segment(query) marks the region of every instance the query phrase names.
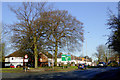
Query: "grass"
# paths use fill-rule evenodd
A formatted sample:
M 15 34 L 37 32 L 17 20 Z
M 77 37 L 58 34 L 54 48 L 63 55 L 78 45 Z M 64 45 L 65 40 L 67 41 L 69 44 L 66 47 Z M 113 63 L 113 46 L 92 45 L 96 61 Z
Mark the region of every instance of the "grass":
M 56 67 L 55 66 L 54 71 L 67 71 L 76 70 L 77 68 L 77 66 L 71 66 L 67 68 L 60 67 Z
M 24 68 L 0 68 L 3 70 L 22 70 Z
M 23 72 L 23 68 L 0 68 L 0 72 L 9 73 L 16 73 Z
M 77 66 L 71 66 L 67 68 L 66 67 L 62 68 L 64 67 L 54 67 L 54 69 L 51 67 L 38 67 L 37 69 L 46 69 L 44 70 L 48 72 L 51 71 L 59 71 L 57 72 L 61 71 L 59 72 L 64 71 L 70 71 L 78 69 L 77 68 Z M 7 73 L 20 73 L 24 72 L 23 68 L 0 68 L 0 72 Z M 30 70 L 32 70 L 36 68 L 30 68 Z M 1 69 L 2 69 L 2 70 L 1 71 Z

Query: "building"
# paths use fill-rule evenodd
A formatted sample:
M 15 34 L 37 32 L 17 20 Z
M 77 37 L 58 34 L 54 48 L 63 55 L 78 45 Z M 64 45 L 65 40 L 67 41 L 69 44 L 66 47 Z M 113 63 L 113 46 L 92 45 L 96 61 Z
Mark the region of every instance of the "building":
M 87 56 L 87 58 L 82 57 L 78 57 L 70 54 L 69 52 L 69 55 L 71 55 L 71 61 L 62 61 L 61 59 L 61 55 L 64 53 L 59 53 L 61 54 L 58 54 L 57 58 L 58 56 L 57 61 L 58 64 L 56 65 L 60 65 L 62 63 L 66 65 L 68 62 L 71 64 L 75 63 L 73 64 L 77 66 L 77 64 L 85 64 L 86 63 L 88 65 L 92 65 L 92 59 Z
M 51 54 L 47 52 L 46 53 L 42 54 L 44 53 L 39 53 L 39 59 L 38 66 L 42 67 L 45 66 L 52 66 L 53 64 L 52 54 Z
M 10 65 L 14 65 L 16 69 L 17 65 L 19 65 L 23 66 L 23 58 L 25 54 L 26 53 L 24 53 L 21 51 L 15 51 L 15 52 L 5 57 L 5 67 L 10 67 Z
M 16 51 L 9 55 L 5 57 L 5 67 L 10 67 L 10 65 L 14 65 L 15 69 L 17 66 L 24 66 L 25 64 L 24 59 L 24 57 L 27 53 L 28 57 L 28 60 L 27 65 L 32 65 L 30 66 L 34 67 L 34 61 L 35 63 L 34 58 L 34 56 L 30 53 L 24 51 L 24 52 L 19 50 L 17 51 Z M 48 66 L 49 63 L 49 66 L 52 66 L 52 55 L 50 53 L 46 52 L 47 53 L 39 53 L 38 58 L 38 66 L 42 67 L 43 66 Z

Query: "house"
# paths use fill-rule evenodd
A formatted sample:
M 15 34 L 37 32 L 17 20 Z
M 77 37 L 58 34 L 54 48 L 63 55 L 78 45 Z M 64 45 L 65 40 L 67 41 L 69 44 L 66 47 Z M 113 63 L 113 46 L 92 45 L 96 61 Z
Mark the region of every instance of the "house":
M 34 57 L 32 53 L 31 55 L 31 53 L 19 50 L 17 51 L 16 51 L 9 55 L 5 57 L 5 67 L 10 67 L 11 64 L 15 66 L 15 69 L 18 65 L 23 66 L 25 65 L 24 58 L 24 57 L 27 53 L 28 57 L 28 61 L 27 64 L 30 64 L 34 66 Z M 48 66 L 48 62 L 50 62 L 50 65 L 52 65 L 52 61 L 49 60 L 53 57 L 52 56 L 50 53 L 46 52 L 47 53 L 39 53 L 38 58 L 38 66 Z
M 69 53 L 67 54 L 71 55 L 71 61 L 62 61 L 61 56 L 63 53 L 59 53 L 57 56 L 57 66 L 61 65 L 61 63 L 65 64 L 65 65 L 69 62 L 71 64 L 75 63 L 74 64 L 74 65 L 81 64 L 85 64 L 86 62 L 86 65 L 92 65 L 92 59 L 87 56 L 87 58 L 85 57 L 78 57 L 73 55 Z
M 5 67 L 10 67 L 10 65 L 14 65 L 16 69 L 17 64 L 18 65 L 24 66 L 23 65 L 23 58 L 25 54 L 24 52 L 17 50 L 19 51 L 16 51 L 9 55 L 5 57 Z
M 53 59 L 51 58 L 53 58 L 52 54 L 48 53 L 49 52 L 43 53 L 40 52 L 39 55 L 39 59 L 38 66 L 42 67 L 43 66 L 52 66 L 53 64 Z

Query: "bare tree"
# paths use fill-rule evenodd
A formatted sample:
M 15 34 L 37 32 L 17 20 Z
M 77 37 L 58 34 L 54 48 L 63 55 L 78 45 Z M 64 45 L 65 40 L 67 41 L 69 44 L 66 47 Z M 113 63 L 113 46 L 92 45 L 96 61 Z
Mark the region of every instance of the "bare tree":
M 23 3 L 19 8 L 15 9 L 11 8 L 12 11 L 16 14 L 18 21 L 13 25 L 11 25 L 11 30 L 12 28 L 14 35 L 13 33 L 12 41 L 13 45 L 19 49 L 30 51 L 33 53 L 34 53 L 35 61 L 35 68 L 37 68 L 38 54 L 38 52 L 46 49 L 46 50 L 50 49 L 50 50 L 54 48 L 55 54 L 55 67 L 57 64 L 57 57 L 58 49 L 62 46 L 66 44 L 66 40 L 70 46 L 72 45 L 71 49 L 72 48 L 76 45 L 74 44 L 80 44 L 83 40 L 83 24 L 74 17 L 68 14 L 68 12 L 64 10 L 51 10 L 53 9 L 46 10 L 47 8 L 45 7 L 46 3 L 32 3 L 26 2 L 28 3 Z
M 41 17 L 43 20 L 44 18 L 44 22 L 45 20 L 47 24 L 44 25 L 48 26 L 48 30 L 46 34 L 47 36 L 48 34 L 47 39 L 48 41 L 49 39 L 49 45 L 51 42 L 52 47 L 53 46 L 55 53 L 55 66 L 57 66 L 57 59 L 58 49 L 63 46 L 65 46 L 66 42 L 70 47 L 68 48 L 74 49 L 76 48 L 74 48 L 76 44 L 80 44 L 83 40 L 83 23 L 82 23 L 79 21 L 74 17 L 69 14 L 68 15 L 68 11 L 62 10 L 54 10 L 52 11 L 44 12 Z
M 18 20 L 15 24 L 11 25 L 11 27 L 10 27 L 13 31 L 13 35 L 11 39 L 12 39 L 13 46 L 17 48 L 18 49 L 25 50 L 29 51 L 33 53 L 35 58 L 35 68 L 37 68 L 38 62 L 38 53 L 42 48 L 43 43 L 44 27 L 46 26 L 39 25 L 41 26 L 37 26 L 38 22 L 37 24 L 36 20 L 41 17 L 41 13 L 42 13 L 48 9 L 46 6 L 46 3 L 45 2 L 37 3 L 27 2 L 23 2 L 21 6 L 14 9 L 15 8 L 11 8 L 11 12 L 12 11 L 15 13 Z
M 97 48 L 97 53 L 94 53 L 94 55 L 98 58 L 98 62 L 102 61 L 107 62 L 108 62 L 108 58 L 109 54 L 108 49 L 105 45 L 99 45 Z

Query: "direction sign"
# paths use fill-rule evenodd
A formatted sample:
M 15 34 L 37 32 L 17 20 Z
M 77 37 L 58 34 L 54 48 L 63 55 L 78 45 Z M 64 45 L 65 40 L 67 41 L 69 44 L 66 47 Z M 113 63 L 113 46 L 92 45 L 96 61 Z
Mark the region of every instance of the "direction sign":
M 71 61 L 71 55 L 67 55 L 67 61 Z
M 71 55 L 63 55 L 65 54 L 61 55 L 62 61 L 71 61 Z
M 66 55 L 61 55 L 62 59 L 62 61 L 66 61 Z

